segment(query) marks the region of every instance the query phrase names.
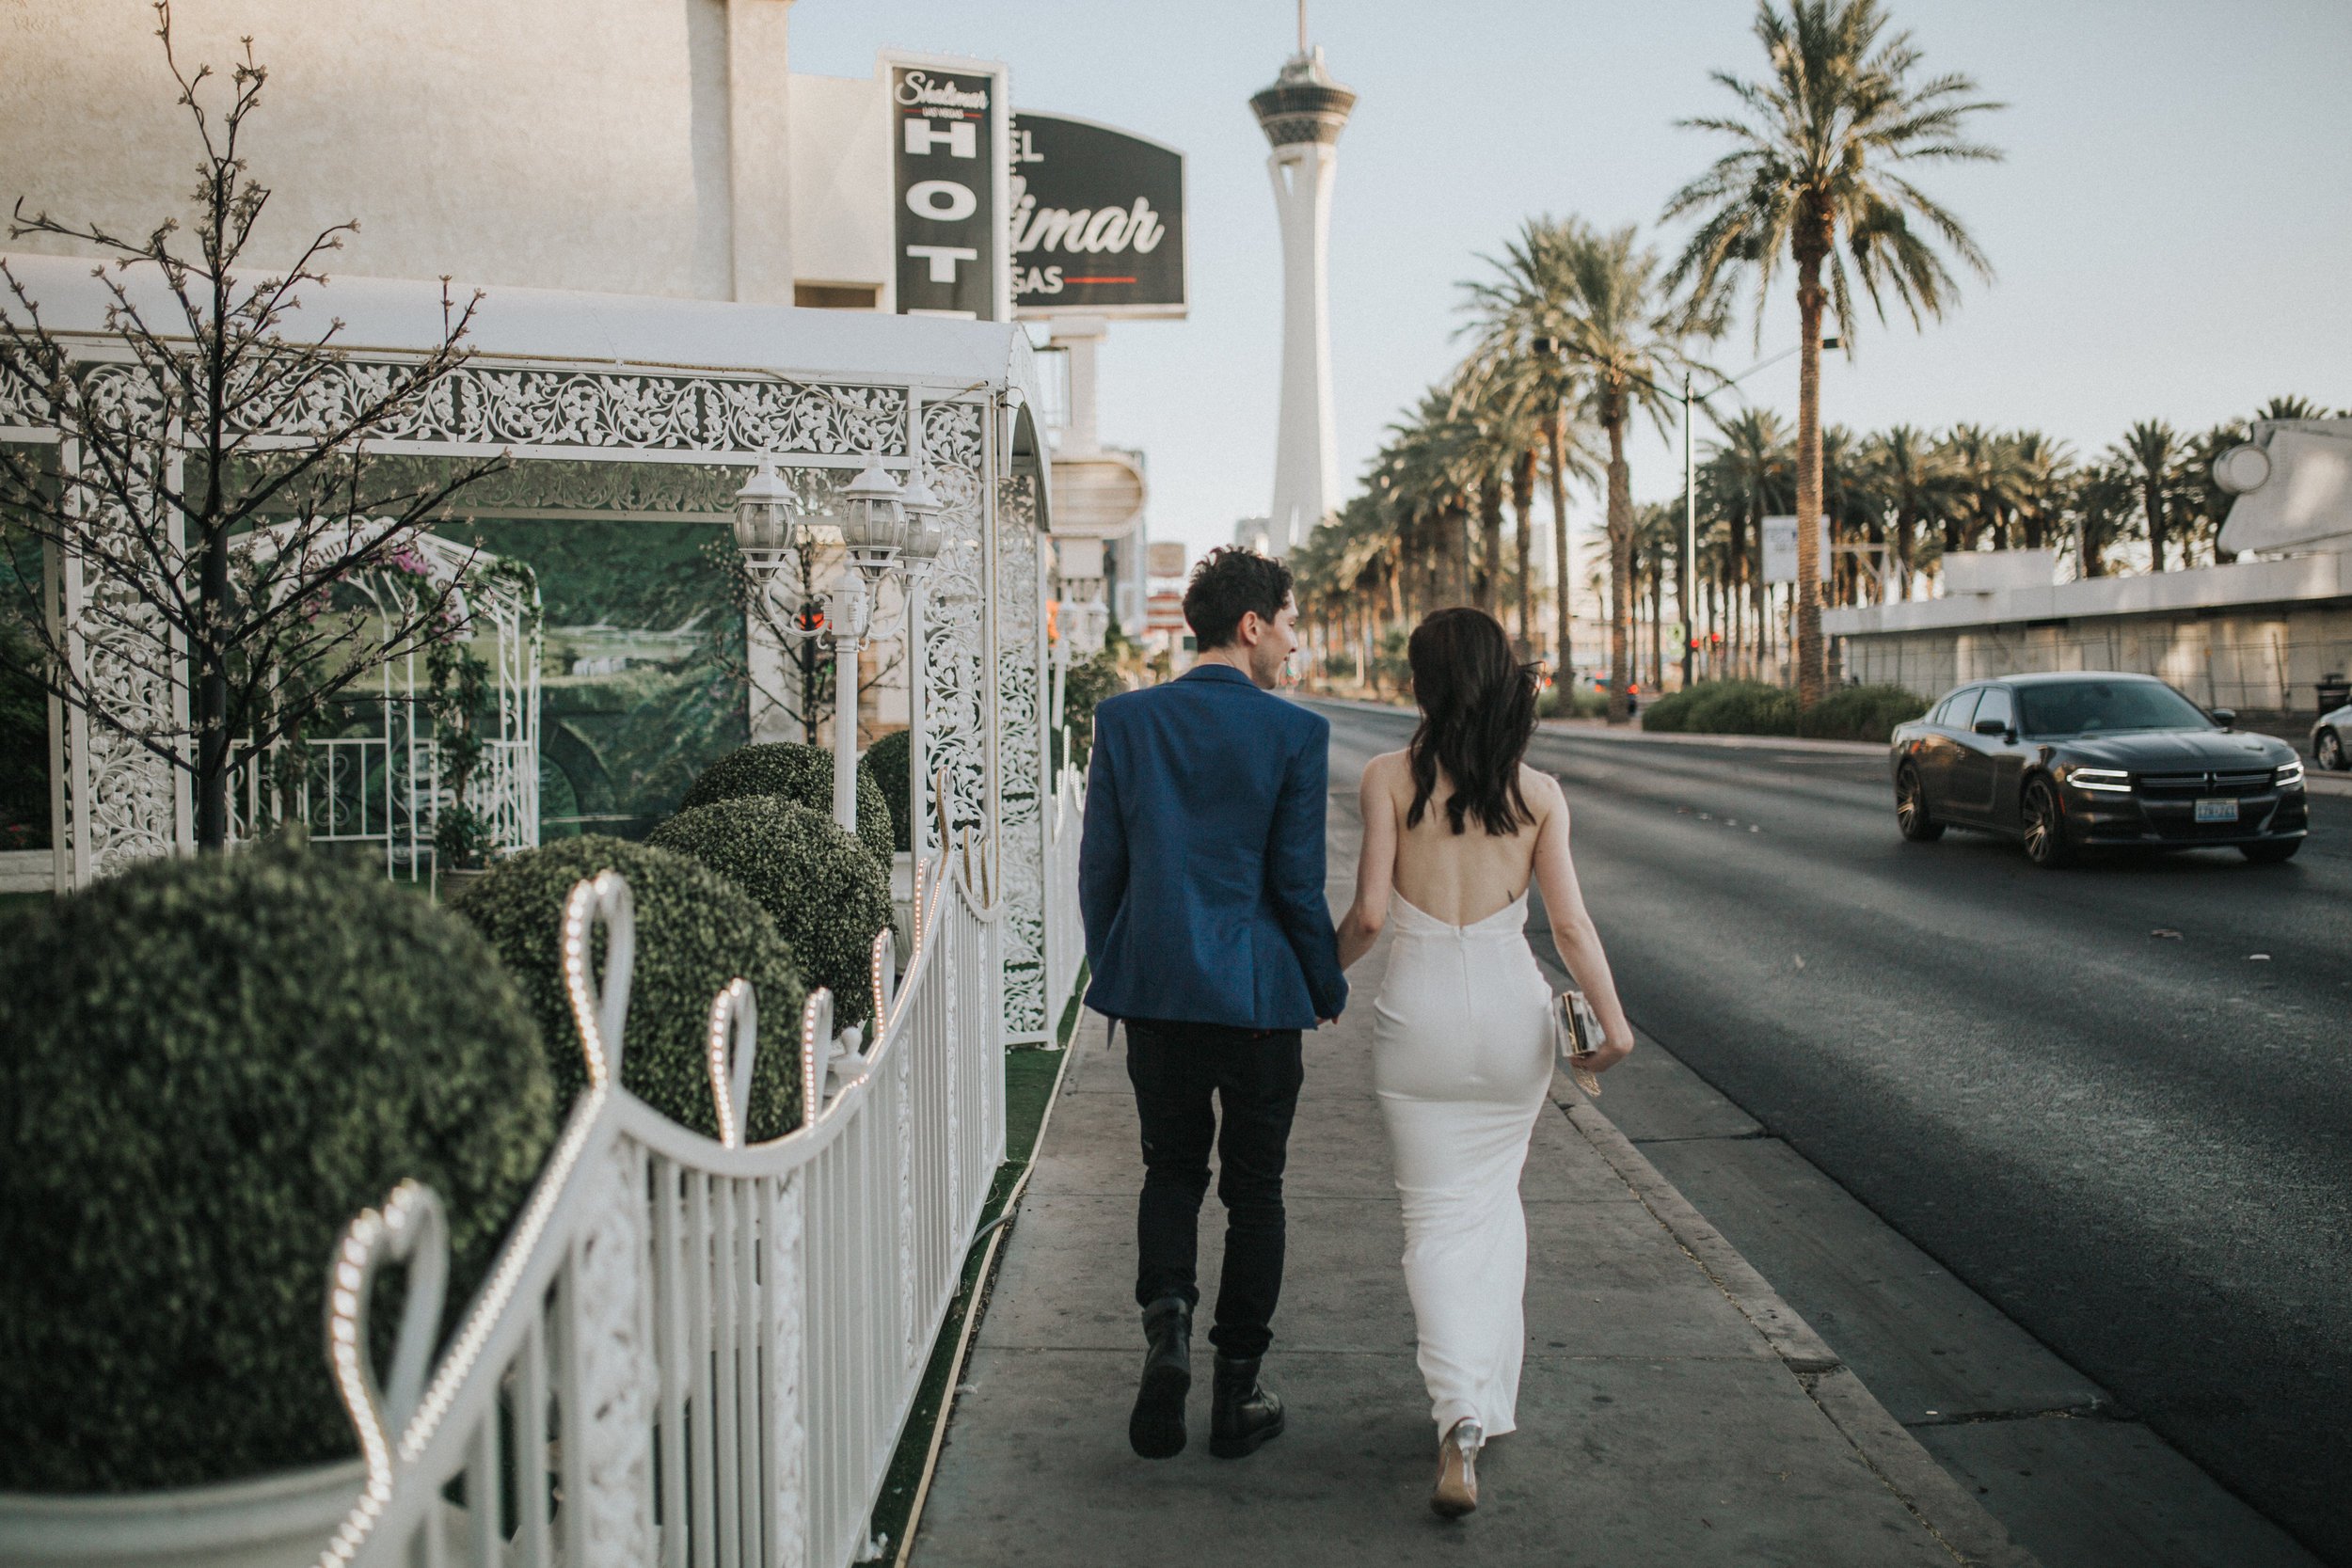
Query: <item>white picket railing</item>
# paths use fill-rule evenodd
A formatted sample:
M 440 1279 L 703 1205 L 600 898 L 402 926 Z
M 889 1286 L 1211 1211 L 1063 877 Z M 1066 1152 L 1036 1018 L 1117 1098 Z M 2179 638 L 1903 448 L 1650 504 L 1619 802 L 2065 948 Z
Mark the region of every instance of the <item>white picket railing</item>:
M 1084 933 L 1077 895 L 1079 845 L 1082 837 L 1085 793 L 1084 774 L 1076 767 L 1065 765 L 1057 779 L 1049 808 L 1045 855 L 1045 929 L 1046 991 L 1049 1001 L 1048 1029 L 1057 1029 L 1084 958 Z
M 634 938 L 627 883 L 611 872 L 575 889 L 565 913 L 564 969 L 591 1078 L 514 1230 L 437 1366 L 425 1369 L 445 1269 L 437 1200 L 411 1182 L 350 1227 L 330 1275 L 329 1349 L 368 1469 L 367 1486 L 321 1563 L 479 1568 L 834 1568 L 866 1555 L 867 1521 L 1005 1148 L 998 917 L 941 856 L 918 877 L 914 959 L 894 989 L 889 933 L 875 942 L 876 1037 L 869 1051 L 834 1051 L 830 997 L 818 990 L 797 1022 L 807 1107 L 803 1126 L 771 1143 L 743 1147 L 738 1130 L 757 1037 L 756 999 L 740 980 L 713 1002 L 710 1072 L 722 1139 L 710 1141 L 659 1116 L 618 1083 Z M 408 1298 L 389 1377 L 380 1382 L 367 1352 L 370 1280 L 384 1261 L 406 1261 Z M 605 932 L 605 987 L 595 990 L 589 958 L 596 926 Z

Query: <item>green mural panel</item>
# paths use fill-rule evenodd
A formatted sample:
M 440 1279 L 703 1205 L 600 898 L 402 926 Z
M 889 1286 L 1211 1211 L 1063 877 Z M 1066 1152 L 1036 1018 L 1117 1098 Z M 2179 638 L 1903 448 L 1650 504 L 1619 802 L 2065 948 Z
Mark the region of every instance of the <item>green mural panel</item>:
M 486 520 L 449 525 L 449 535 L 528 562 L 536 573 L 545 614 L 540 758 L 543 840 L 592 832 L 639 838 L 670 813 L 703 767 L 748 739 L 741 617 L 730 600 L 725 560 L 731 545 L 725 525 L 573 518 L 557 520 Z

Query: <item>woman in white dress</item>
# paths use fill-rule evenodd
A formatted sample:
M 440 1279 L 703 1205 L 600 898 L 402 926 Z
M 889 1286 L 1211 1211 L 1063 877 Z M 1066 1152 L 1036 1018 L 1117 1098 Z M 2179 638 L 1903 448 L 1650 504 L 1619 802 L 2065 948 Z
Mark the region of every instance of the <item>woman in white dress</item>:
M 1454 1518 L 1477 1506 L 1475 1462 L 1481 1443 L 1512 1432 L 1524 1341 L 1525 1227 L 1518 1180 L 1552 1073 L 1551 992 L 1524 936 L 1530 882 L 1539 883 L 1557 951 L 1602 1022 L 1605 1042 L 1581 1063 L 1597 1073 L 1620 1062 L 1634 1043 L 1598 938 L 1581 895 L 1569 849 L 1569 814 L 1558 781 L 1521 763 L 1534 728 L 1538 674 L 1517 660 L 1502 626 L 1485 611 L 1461 607 L 1431 613 L 1413 633 L 1407 652 L 1422 721 L 1406 750 L 1373 758 L 1361 779 L 1362 848 L 1355 900 L 1338 932 L 1341 963 L 1351 966 L 1392 927 L 1388 974 L 1375 1006 L 1375 1083 L 1391 1143 L 1406 1232 L 1404 1263 L 1440 1450 L 1433 1509 Z

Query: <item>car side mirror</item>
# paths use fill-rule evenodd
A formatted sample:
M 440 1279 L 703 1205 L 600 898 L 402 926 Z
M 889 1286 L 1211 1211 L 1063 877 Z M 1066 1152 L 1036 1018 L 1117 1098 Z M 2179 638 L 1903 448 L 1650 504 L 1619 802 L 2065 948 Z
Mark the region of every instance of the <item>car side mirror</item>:
M 1974 733 L 1983 736 L 2005 736 L 2008 733 L 2008 727 L 2001 720 L 1978 720 L 1973 726 Z
M 2233 726 L 2237 716 L 2235 710 L 2227 708 L 2215 708 L 2209 710 L 2209 715 L 2217 724 L 2226 729 Z

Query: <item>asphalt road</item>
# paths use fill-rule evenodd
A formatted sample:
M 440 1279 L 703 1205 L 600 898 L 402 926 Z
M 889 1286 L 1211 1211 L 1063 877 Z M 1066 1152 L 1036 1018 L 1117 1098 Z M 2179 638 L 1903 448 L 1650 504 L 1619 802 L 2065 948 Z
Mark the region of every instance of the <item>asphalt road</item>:
M 1565 784 L 1580 874 L 1632 1019 L 1721 1091 L 2328 1562 L 2352 1564 L 2352 798 L 2313 797 L 2312 839 L 2288 865 L 2256 868 L 2230 849 L 2098 861 L 2062 873 L 2035 870 L 2011 842 L 1956 831 L 1933 846 L 1899 840 L 1884 762 L 1844 753 L 1629 739 L 1544 731 L 1529 757 Z M 1331 705 L 1333 787 L 1346 788 L 1368 755 L 1403 744 L 1409 718 Z

